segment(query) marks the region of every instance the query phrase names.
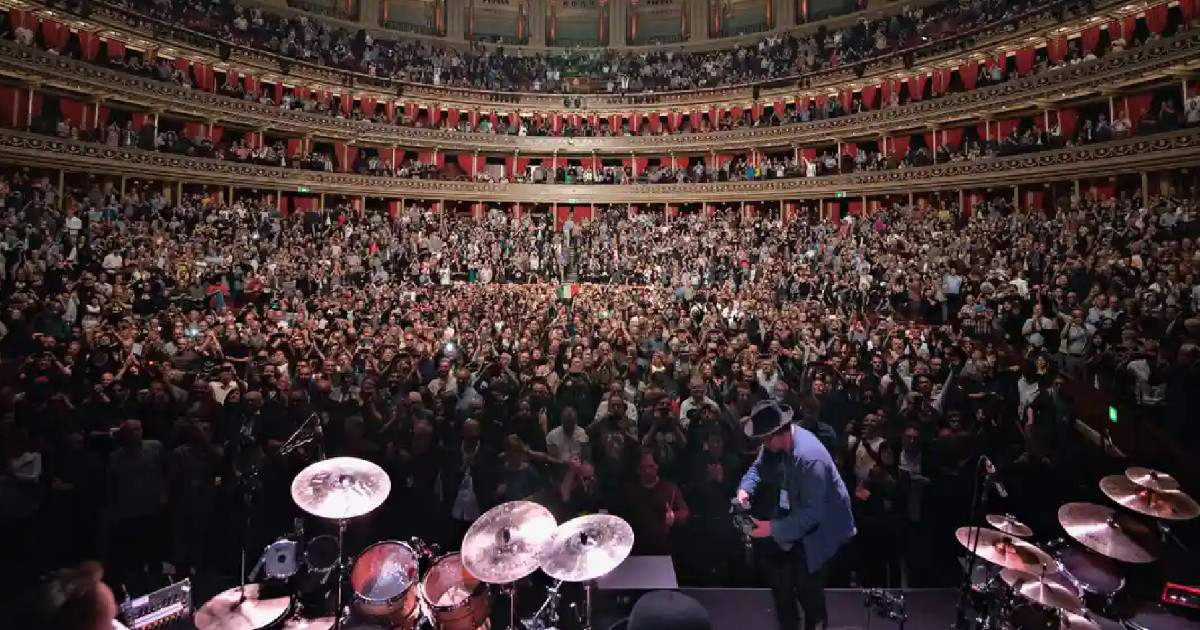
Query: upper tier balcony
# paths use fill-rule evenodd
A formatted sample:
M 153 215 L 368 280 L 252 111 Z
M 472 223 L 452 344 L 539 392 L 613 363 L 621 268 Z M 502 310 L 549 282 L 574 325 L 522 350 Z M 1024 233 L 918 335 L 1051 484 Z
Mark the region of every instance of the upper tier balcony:
M 1000 54 L 1050 37 L 1066 37 L 1114 20 L 1123 24 L 1150 6 L 1146 2 L 1130 3 L 1114 0 L 1097 0 L 1088 16 L 1063 14 L 1074 2 L 1067 0 L 1041 0 L 1025 9 L 959 32 L 941 32 L 904 47 L 890 47 L 863 60 L 823 67 L 797 74 L 788 69 L 752 84 L 730 85 L 708 89 L 630 94 L 553 94 L 438 86 L 400 76 L 384 78 L 316 64 L 249 46 L 254 42 L 221 40 L 179 24 L 141 15 L 105 2 L 93 2 L 87 19 L 64 14 L 62 10 L 20 0 L 6 0 L 0 4 L 68 22 L 72 28 L 124 42 L 141 49 L 190 59 L 240 75 L 257 77 L 262 81 L 279 81 L 316 90 L 349 91 L 374 100 L 401 98 L 422 107 L 504 107 L 526 112 L 563 111 L 597 113 L 655 112 L 713 107 L 746 107 L 754 103 L 794 98 L 801 89 L 818 94 L 957 66 L 974 57 Z
M 41 89 L 62 91 L 92 100 L 119 103 L 143 110 L 173 114 L 193 120 L 228 123 L 245 128 L 267 130 L 297 137 L 310 137 L 363 146 L 504 154 L 553 155 L 707 154 L 720 151 L 781 149 L 869 139 L 919 130 L 954 127 L 976 120 L 1023 116 L 1054 109 L 1058 103 L 1073 102 L 1168 77 L 1188 76 L 1200 62 L 1200 29 L 1194 29 L 1136 48 L 1021 79 L 928 100 L 825 120 L 706 133 L 600 137 L 549 137 L 504 135 L 400 126 L 319 115 L 237 99 L 124 73 L 45 52 L 0 39 L 0 73 Z

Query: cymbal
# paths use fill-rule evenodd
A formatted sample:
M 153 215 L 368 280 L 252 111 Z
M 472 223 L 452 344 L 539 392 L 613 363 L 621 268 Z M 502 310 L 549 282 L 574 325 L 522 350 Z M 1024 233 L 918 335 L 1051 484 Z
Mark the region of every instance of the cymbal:
M 379 507 L 389 495 L 391 487 L 390 478 L 382 468 L 368 461 L 350 457 L 336 457 L 311 464 L 302 470 L 293 480 L 291 487 L 291 495 L 295 503 L 304 511 L 321 518 L 340 520 L 354 518 L 369 513 Z
M 486 512 L 473 522 L 464 537 L 461 549 L 463 568 L 481 582 L 496 584 L 508 584 L 525 577 L 537 570 L 540 560 L 540 553 L 554 531 L 557 524 L 555 518 L 544 506 L 528 501 L 512 501 L 497 506 Z
M 1033 535 L 1032 529 L 1009 514 L 988 514 L 986 518 L 987 523 L 996 529 L 1004 533 L 1022 538 L 1027 538 Z
M 280 630 L 328 630 L 333 627 L 335 621 L 333 617 L 307 618 L 297 616 L 293 616 L 282 625 Z
M 1158 542 L 1147 528 L 1131 518 L 1120 515 L 1113 508 L 1089 503 L 1067 503 L 1058 509 L 1058 520 L 1069 536 L 1097 553 L 1124 562 L 1138 564 L 1150 563 L 1158 558 Z
M 559 526 L 545 547 L 542 556 L 542 569 L 550 577 L 567 582 L 583 582 L 593 580 L 610 572 L 623 562 L 633 549 L 634 534 L 630 525 L 621 518 L 606 514 L 594 514 L 575 518 Z
M 1100 626 L 1082 615 L 1071 612 L 1065 612 L 1060 617 L 1060 623 L 1058 627 L 1059 630 L 1101 630 Z
M 1124 475 L 1112 475 L 1102 478 L 1099 485 L 1103 493 L 1118 504 L 1129 509 L 1158 519 L 1171 520 L 1189 520 L 1200 516 L 1200 505 L 1185 493 L 1174 491 L 1157 491 L 1138 484 Z
M 1170 475 L 1153 469 L 1141 467 L 1132 467 L 1126 470 L 1125 475 L 1132 482 L 1142 487 L 1159 492 L 1171 492 L 1178 491 L 1180 488 L 1178 481 Z
M 291 600 L 288 596 L 259 600 L 260 584 L 248 584 L 244 586 L 246 598 L 242 600 L 241 587 L 235 587 L 220 593 L 202 605 L 194 614 L 194 624 L 198 630 L 259 630 L 273 625 L 286 615 L 291 605 Z
M 1033 545 L 1015 538 L 1011 535 L 993 529 L 974 527 L 961 527 L 956 532 L 956 538 L 961 545 L 969 551 L 973 551 L 981 559 L 1004 568 L 1040 575 L 1044 572 L 1059 572 L 1059 566 L 1050 555 Z
M 1003 569 L 1000 574 L 1001 579 L 1017 594 L 1039 605 L 1071 612 L 1083 612 L 1082 594 L 1078 588 L 1056 574 L 1049 574 L 1041 577 L 1011 569 Z

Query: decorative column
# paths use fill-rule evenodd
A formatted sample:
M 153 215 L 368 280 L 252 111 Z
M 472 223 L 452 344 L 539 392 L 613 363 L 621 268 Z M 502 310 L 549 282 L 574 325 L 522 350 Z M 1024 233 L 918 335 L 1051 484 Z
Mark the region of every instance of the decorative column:
M 549 0 L 524 0 L 528 26 L 529 42 L 530 46 L 546 46 L 548 38 L 547 35 L 548 4 Z
M 627 45 L 627 17 L 632 9 L 630 4 L 632 0 L 610 0 L 608 7 L 608 17 L 609 47 L 622 47 Z
M 471 8 L 470 0 L 444 0 L 445 37 L 450 40 L 457 41 L 466 41 L 466 31 L 467 13 Z M 361 7 L 363 11 L 368 10 L 368 6 L 373 0 L 363 0 Z M 385 2 L 389 0 L 374 0 L 374 2 Z M 375 9 L 376 15 L 379 9 Z
M 687 41 L 694 42 L 710 41 L 710 23 L 711 13 L 709 4 L 709 0 L 687 0 L 687 7 L 689 26 L 690 30 Z

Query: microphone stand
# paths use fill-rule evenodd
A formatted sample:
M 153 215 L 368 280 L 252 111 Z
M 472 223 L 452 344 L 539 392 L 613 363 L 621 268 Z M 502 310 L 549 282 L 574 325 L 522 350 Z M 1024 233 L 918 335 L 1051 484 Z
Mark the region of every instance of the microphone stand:
M 970 541 L 971 545 L 964 574 L 960 583 L 960 590 L 956 608 L 955 622 L 953 627 L 957 630 L 967 630 L 967 601 L 972 584 L 971 580 L 978 558 L 976 554 L 978 547 L 980 535 L 979 530 L 975 529 Z M 980 473 L 986 456 L 980 456 L 975 462 L 973 494 L 969 520 L 971 527 L 975 527 L 977 513 L 976 508 L 980 508 L 986 513 L 988 497 L 986 488 L 990 475 L 984 474 L 982 481 Z
M 243 503 L 245 514 L 240 551 L 240 564 L 239 575 L 240 579 L 239 598 L 235 608 L 245 602 L 247 598 L 245 589 L 247 584 L 247 556 L 253 516 L 253 507 L 255 496 L 261 485 L 258 478 L 259 470 L 258 465 L 253 465 L 242 478 L 241 485 Z

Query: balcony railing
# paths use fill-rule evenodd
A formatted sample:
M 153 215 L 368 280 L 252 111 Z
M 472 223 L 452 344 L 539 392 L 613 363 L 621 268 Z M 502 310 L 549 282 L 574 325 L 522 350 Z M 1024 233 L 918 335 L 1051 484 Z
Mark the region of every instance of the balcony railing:
M 0 160 L 34 167 L 172 181 L 186 181 L 269 191 L 306 191 L 380 198 L 435 199 L 497 202 L 599 204 L 620 203 L 665 204 L 751 201 L 778 202 L 812 199 L 985 188 L 1114 176 L 1143 171 L 1191 168 L 1200 165 L 1200 126 L 1188 129 L 1043 152 L 913 168 L 822 177 L 744 182 L 696 184 L 579 185 L 503 184 L 408 179 L 281 168 L 183 156 L 45 137 L 11 130 L 0 130 Z

